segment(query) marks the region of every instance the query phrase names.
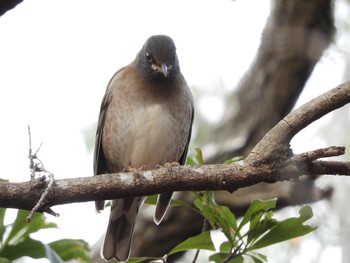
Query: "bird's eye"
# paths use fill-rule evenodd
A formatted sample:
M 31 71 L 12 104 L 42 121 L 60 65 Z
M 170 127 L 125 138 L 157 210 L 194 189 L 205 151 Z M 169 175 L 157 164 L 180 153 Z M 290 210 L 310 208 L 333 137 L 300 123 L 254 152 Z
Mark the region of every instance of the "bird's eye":
M 146 53 L 146 57 L 147 61 L 151 63 L 153 59 L 152 60 L 152 56 L 148 53 Z

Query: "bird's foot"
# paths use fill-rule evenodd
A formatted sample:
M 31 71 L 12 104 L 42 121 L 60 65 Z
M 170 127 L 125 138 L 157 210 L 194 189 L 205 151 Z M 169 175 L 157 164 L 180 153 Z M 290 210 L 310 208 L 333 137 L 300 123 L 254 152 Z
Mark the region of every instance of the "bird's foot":
M 164 165 L 165 168 L 168 168 L 177 167 L 181 165 L 177 162 L 166 162 Z
M 130 166 L 127 167 L 129 168 L 125 168 L 124 167 L 123 172 L 130 172 L 137 173 L 141 171 L 149 170 L 149 166 L 147 165 L 142 165 L 142 166 L 137 168 Z

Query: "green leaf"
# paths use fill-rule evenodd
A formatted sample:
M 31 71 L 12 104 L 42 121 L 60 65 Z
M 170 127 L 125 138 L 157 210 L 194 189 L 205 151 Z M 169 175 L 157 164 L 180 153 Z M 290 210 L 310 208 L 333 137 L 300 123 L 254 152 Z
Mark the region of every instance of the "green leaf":
M 34 214 L 30 223 L 26 223 L 26 217 L 28 216 L 29 212 L 25 210 L 18 210 L 17 216 L 13 224 L 10 232 L 5 242 L 4 241 L 4 246 L 7 244 L 13 245 L 23 241 L 24 240 L 31 234 L 40 230 L 40 229 L 51 228 L 57 228 L 57 225 L 53 223 L 48 223 L 45 221 L 45 217 L 43 214 L 39 213 L 34 213 Z
M 250 252 L 249 255 L 252 259 L 254 263 L 267 263 L 268 261 L 266 256 L 262 254 L 258 253 Z
M 170 203 L 171 206 L 181 206 L 189 208 L 193 210 L 195 209 L 188 203 L 184 201 L 175 199 L 172 199 Z
M 197 207 L 201 213 L 206 219 L 209 223 L 212 228 L 215 229 L 216 227 L 216 216 L 213 208 L 203 201 L 199 199 L 196 199 L 194 202 L 195 207 Z
M 13 262 L 7 259 L 8 258 L 1 257 L 0 258 L 0 263 L 11 263 Z
M 242 220 L 238 227 L 238 231 L 245 225 L 252 220 L 252 216 L 260 212 L 266 212 L 271 209 L 275 208 L 277 200 L 278 199 L 274 199 L 266 200 L 267 201 L 257 199 L 255 200 L 253 200 L 253 201 L 249 207 Z
M 192 167 L 196 165 L 195 161 L 190 157 L 187 157 L 186 164 L 187 165 L 192 166 Z
M 254 220 L 251 221 L 250 226 L 248 233 L 247 243 L 248 245 L 258 239 L 265 233 L 268 231 L 278 223 L 278 221 L 272 218 L 273 213 L 271 212 L 273 211 L 270 211 L 265 214 L 264 218 L 260 221 L 260 218 L 259 221 L 256 223 L 252 221 Z
M 264 247 L 287 240 L 297 237 L 302 236 L 315 230 L 317 228 L 307 225 L 303 225 L 304 222 L 312 217 L 313 215 L 311 207 L 307 206 L 303 206 L 299 212 L 300 216 L 296 218 L 289 218 L 285 220 L 276 223 L 276 225 L 272 227 L 270 231 L 266 233 L 263 237 L 250 247 L 252 249 L 256 249 Z
M 223 241 L 225 242 L 221 243 L 220 248 L 219 247 L 220 252 L 230 252 L 232 248 L 231 242 L 227 241 Z
M 179 244 L 168 253 L 168 255 L 171 255 L 178 252 L 193 249 L 202 249 L 206 250 L 215 251 L 215 248 L 210 235 L 210 231 L 205 231 L 198 235 L 187 239 L 181 243 Z
M 228 160 L 224 161 L 224 164 L 230 164 L 228 165 L 236 163 L 239 161 L 240 161 L 244 159 L 244 156 L 237 156 L 235 157 L 234 157 Z
M 158 196 L 159 195 L 151 195 L 147 197 L 144 203 L 150 205 L 156 205 L 157 200 Z
M 5 233 L 6 228 L 4 224 L 4 218 L 6 213 L 6 209 L 4 208 L 0 208 L 0 242 L 3 238 L 3 234 Z
M 227 262 L 231 263 L 244 263 L 244 259 L 243 256 L 236 256 Z
M 196 160 L 200 166 L 204 164 L 204 161 L 202 153 L 201 148 L 197 147 L 198 148 L 195 148 L 196 153 L 195 158 L 196 156 Z
M 44 246 L 45 250 L 45 256 L 50 262 L 51 263 L 63 263 L 66 262 L 62 260 L 55 252 L 55 251 L 50 248 L 51 247 L 45 244 Z
M 216 222 L 222 230 L 225 235 L 232 245 L 237 234 L 237 225 L 235 216 L 233 214 L 229 208 L 225 206 L 216 206 L 215 209 L 216 214 L 215 219 Z
M 80 261 L 85 262 L 89 262 L 89 248 L 88 243 L 83 240 L 66 239 L 62 239 L 50 243 L 48 244 L 50 248 L 58 254 L 60 258 L 66 262 L 67 261 L 74 259 L 80 259 Z
M 14 260 L 24 256 L 27 256 L 38 259 L 39 258 L 43 258 L 46 256 L 44 244 L 42 242 L 28 238 L 24 241 L 16 244 L 7 246 L 5 250 L 3 250 L 0 256 L 6 258 L 10 260 Z
M 216 263 L 220 263 L 224 261 L 229 255 L 229 253 L 217 253 L 215 254 L 214 254 L 210 256 L 209 257 L 209 261 L 212 261 Z
M 211 255 L 209 258 L 210 261 L 214 261 L 216 263 L 220 263 L 227 259 L 227 257 L 230 255 L 227 253 L 218 253 Z M 244 260 L 243 256 L 236 256 L 234 257 L 228 261 L 224 261 L 226 262 L 231 263 L 243 263 L 244 261 Z

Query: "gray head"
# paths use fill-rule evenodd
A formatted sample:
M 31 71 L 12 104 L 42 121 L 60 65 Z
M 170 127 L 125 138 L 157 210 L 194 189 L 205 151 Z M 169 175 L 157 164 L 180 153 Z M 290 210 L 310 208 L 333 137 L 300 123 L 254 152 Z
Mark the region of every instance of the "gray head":
M 176 49 L 175 45 L 173 41 L 170 37 L 163 35 L 154 35 L 147 39 L 141 50 L 139 52 L 137 56 L 136 65 L 136 69 L 145 79 L 150 80 L 168 81 L 174 78 L 179 71 L 180 72 L 178 59 L 176 53 Z

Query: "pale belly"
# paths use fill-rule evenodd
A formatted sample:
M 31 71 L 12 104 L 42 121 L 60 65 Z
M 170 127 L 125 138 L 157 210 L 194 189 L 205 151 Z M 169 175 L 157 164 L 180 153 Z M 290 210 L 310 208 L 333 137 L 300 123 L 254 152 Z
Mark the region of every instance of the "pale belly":
M 110 154 L 106 156 L 109 168 L 113 170 L 120 170 L 129 166 L 137 168 L 146 165 L 152 169 L 158 165 L 162 165 L 167 162 L 174 162 L 179 160 L 183 152 L 187 142 L 189 127 L 185 127 L 184 123 L 186 119 L 185 115 L 176 117 L 160 104 L 153 104 L 144 108 L 140 107 L 131 111 L 129 116 L 119 116 L 118 113 L 113 114 L 117 124 L 110 128 L 114 131 L 115 135 L 104 141 L 104 148 L 107 147 L 114 150 L 109 152 Z

